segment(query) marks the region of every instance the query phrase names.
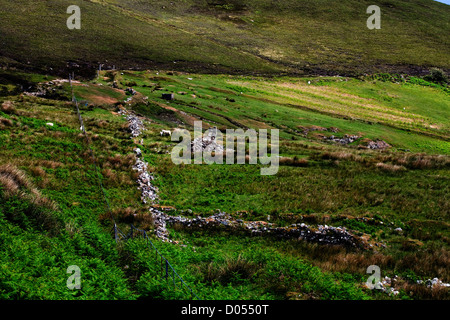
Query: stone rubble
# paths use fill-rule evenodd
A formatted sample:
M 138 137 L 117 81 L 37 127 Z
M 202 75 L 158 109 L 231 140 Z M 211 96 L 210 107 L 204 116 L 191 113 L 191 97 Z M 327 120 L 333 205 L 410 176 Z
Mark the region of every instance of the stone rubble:
M 390 295 L 398 295 L 399 291 L 394 288 L 396 281 L 399 280 L 398 276 L 396 275 L 392 278 L 386 276 L 379 281 L 375 286 L 375 289 L 381 290 L 381 291 Z M 441 281 L 441 280 L 437 278 L 432 278 L 434 279 L 429 279 L 425 281 L 421 280 L 417 280 L 416 283 L 419 284 L 425 284 L 427 288 L 444 287 L 450 287 L 450 283 L 445 283 Z
M 169 233 L 166 226 L 166 222 L 169 216 L 163 212 L 155 208 L 151 207 L 150 210 L 151 213 L 153 218 L 155 229 L 155 233 L 158 238 L 165 242 L 173 242 L 169 237 Z
M 425 284 L 428 288 L 441 287 L 450 287 L 450 283 L 445 283 L 441 281 L 441 280 L 437 278 L 432 278 L 434 279 L 429 279 L 425 281 L 419 280 L 417 280 L 417 284 L 421 284 L 425 283 Z
M 137 94 L 137 91 L 132 88 L 133 87 L 128 87 L 125 91 L 125 92 L 130 94 L 133 95 Z
M 395 290 L 393 287 L 394 281 L 398 280 L 397 279 L 397 276 L 396 276 L 392 279 L 386 276 L 379 282 L 375 285 L 375 288 L 384 292 L 390 295 L 398 295 L 399 293 L 399 291 Z
M 335 127 L 325 128 L 326 127 L 314 126 L 306 126 L 308 127 L 302 126 L 298 126 L 298 128 L 302 131 L 294 130 L 297 133 L 303 134 L 303 135 L 307 136 L 309 132 L 320 131 L 329 131 L 335 133 L 339 132 L 339 129 Z

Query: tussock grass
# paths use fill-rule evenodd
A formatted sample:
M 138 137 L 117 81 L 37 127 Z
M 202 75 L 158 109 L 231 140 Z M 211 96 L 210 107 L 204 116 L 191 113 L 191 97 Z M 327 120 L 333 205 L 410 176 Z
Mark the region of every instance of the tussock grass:
M 384 171 L 395 173 L 397 172 L 406 171 L 406 169 L 404 166 L 396 165 L 385 163 L 377 163 L 375 166 L 380 169 Z
M 13 195 L 17 194 L 19 190 L 23 188 L 27 190 L 33 190 L 32 184 L 24 172 L 20 170 L 16 167 L 10 164 L 0 165 L 0 178 L 2 179 L 3 185 L 5 188 L 5 195 Z M 37 193 L 37 190 L 34 190 L 34 193 Z
M 146 208 L 139 209 L 131 207 L 124 208 L 120 208 L 114 209 L 111 213 L 113 217 L 115 217 L 116 221 L 123 224 L 132 224 L 136 227 L 146 230 L 152 229 L 154 225 L 154 220 L 152 216 Z M 110 213 L 104 213 L 99 216 L 100 221 L 109 221 L 110 217 Z
M 361 159 L 361 157 L 350 152 L 346 151 L 340 151 L 328 152 L 328 151 L 321 154 L 321 158 L 327 160 L 346 160 L 357 161 Z
M 279 164 L 283 166 L 284 165 L 288 166 L 301 167 L 306 167 L 308 164 L 308 160 L 304 158 L 299 158 L 296 156 L 292 158 L 288 157 L 280 157 L 279 160 Z
M 0 129 L 3 130 L 7 128 L 5 127 L 9 127 L 13 126 L 13 122 L 12 120 L 0 117 Z
M 131 168 L 134 164 L 136 160 L 135 155 L 133 154 L 124 155 L 120 154 L 116 154 L 113 156 L 109 156 L 104 163 L 104 167 L 108 168 L 109 167 L 116 169 L 120 169 L 124 171 L 128 171 L 126 170 Z
M 104 178 L 106 178 L 105 185 L 109 187 L 123 187 L 127 186 L 131 187 L 135 185 L 136 184 L 137 174 L 139 174 L 135 171 L 127 172 L 120 171 L 122 170 L 117 171 L 117 170 L 107 167 L 103 169 L 102 169 L 101 173 Z
M 38 189 L 33 184 L 24 172 L 20 170 L 16 167 L 10 164 L 0 166 L 0 184 L 2 192 L 1 195 L 7 202 L 11 200 L 13 204 L 18 198 L 22 203 L 18 207 L 12 206 L 7 214 L 11 220 L 24 226 L 28 226 L 29 220 L 33 221 L 36 225 L 53 234 L 57 233 L 61 227 L 61 221 L 53 214 L 58 208 L 55 202 L 42 195 Z
M 0 108 L 1 111 L 7 114 L 11 114 L 14 115 L 18 114 L 18 112 L 14 106 L 13 102 L 11 101 L 7 101 L 3 102 Z
M 394 155 L 390 155 L 385 157 L 386 160 L 406 167 L 412 169 L 422 169 L 443 168 L 450 167 L 450 158 L 446 155 L 431 155 L 422 153 L 414 154 Z
M 223 285 L 225 285 L 242 282 L 243 280 L 250 279 L 263 267 L 257 264 L 250 260 L 245 259 L 240 254 L 236 257 L 225 257 L 224 261 L 220 263 L 216 262 L 211 262 L 203 265 L 198 268 L 203 275 L 204 279 L 209 283 L 216 281 L 220 282 Z

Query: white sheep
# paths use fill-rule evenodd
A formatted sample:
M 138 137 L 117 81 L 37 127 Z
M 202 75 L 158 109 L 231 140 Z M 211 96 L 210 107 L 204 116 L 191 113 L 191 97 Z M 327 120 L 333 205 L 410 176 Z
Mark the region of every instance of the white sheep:
M 160 133 L 161 136 L 171 136 L 171 131 L 169 130 L 162 130 Z

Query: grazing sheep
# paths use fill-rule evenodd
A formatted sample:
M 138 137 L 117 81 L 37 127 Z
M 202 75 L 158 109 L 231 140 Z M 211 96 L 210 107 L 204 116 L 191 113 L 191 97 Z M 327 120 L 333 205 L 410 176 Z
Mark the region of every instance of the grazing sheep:
M 160 133 L 161 136 L 171 136 L 171 131 L 169 130 L 162 130 Z

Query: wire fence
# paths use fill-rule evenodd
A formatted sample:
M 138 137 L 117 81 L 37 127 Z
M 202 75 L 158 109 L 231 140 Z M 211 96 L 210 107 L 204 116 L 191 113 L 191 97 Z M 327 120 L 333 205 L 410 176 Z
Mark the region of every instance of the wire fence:
M 129 233 L 125 235 L 115 224 L 114 227 L 114 233 L 116 241 L 129 240 L 127 239 L 138 237 L 142 237 L 146 241 L 146 245 L 148 249 L 155 252 L 153 263 L 158 265 L 159 270 L 158 275 L 165 279 L 168 285 L 172 284 L 173 289 L 178 289 L 182 291 L 186 296 L 186 292 L 190 298 L 200 299 L 192 290 L 186 283 L 180 275 L 176 272 L 174 268 L 168 260 L 164 257 L 151 240 L 145 230 L 137 228 L 131 224 Z
M 200 299 L 185 282 L 182 277 L 178 274 L 170 263 L 161 253 L 150 239 L 146 231 L 135 227 L 134 225 L 130 224 L 130 230 L 128 233 L 124 233 L 118 226 L 116 221 L 112 213 L 111 207 L 103 185 L 101 177 L 93 149 L 91 147 L 89 138 L 85 128 L 84 122 L 80 112 L 78 101 L 75 96 L 72 84 L 72 80 L 73 76 L 69 75 L 69 83 L 71 88 L 72 100 L 76 107 L 77 116 L 80 123 L 80 129 L 85 137 L 87 146 L 94 165 L 99 184 L 109 215 L 110 219 L 113 224 L 114 238 L 117 244 L 121 241 L 127 241 L 132 238 L 141 237 L 146 241 L 146 247 L 150 250 L 155 252 L 155 258 L 151 261 L 159 269 L 157 273 L 160 277 L 166 281 L 167 286 L 173 285 L 173 289 L 178 289 L 186 296 L 192 299 Z

